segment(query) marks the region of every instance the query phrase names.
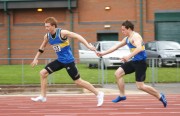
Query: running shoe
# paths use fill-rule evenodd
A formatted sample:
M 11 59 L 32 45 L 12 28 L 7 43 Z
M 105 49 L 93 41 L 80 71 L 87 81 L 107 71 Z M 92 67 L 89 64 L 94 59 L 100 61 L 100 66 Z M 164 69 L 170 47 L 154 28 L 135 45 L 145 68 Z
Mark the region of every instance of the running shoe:
M 126 100 L 126 96 L 120 97 L 119 95 L 116 99 L 112 100 L 112 102 L 117 103 L 123 100 Z
M 159 99 L 163 104 L 165 108 L 167 105 L 167 101 L 165 96 L 162 92 L 161 94 L 161 98 Z
M 97 105 L 98 107 L 102 105 L 104 101 L 104 93 L 103 92 L 99 92 L 97 96 L 98 104 Z
M 46 98 L 42 96 L 39 96 L 35 98 L 31 98 L 32 101 L 37 102 L 46 102 Z

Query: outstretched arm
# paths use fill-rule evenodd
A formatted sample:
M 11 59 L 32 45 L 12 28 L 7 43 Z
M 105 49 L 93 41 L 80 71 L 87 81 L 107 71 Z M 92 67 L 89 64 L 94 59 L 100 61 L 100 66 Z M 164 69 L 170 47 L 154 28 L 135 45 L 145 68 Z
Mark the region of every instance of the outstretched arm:
M 81 42 L 88 48 L 91 50 L 95 51 L 96 50 L 95 47 L 90 44 L 85 40 L 87 39 L 85 39 L 80 35 L 76 33 L 68 31 L 69 30 L 62 30 L 61 32 L 61 36 L 64 38 L 68 37 L 73 39 L 77 39 Z
M 47 37 L 47 33 L 44 37 L 44 39 L 40 47 L 39 48 L 39 49 L 35 57 L 34 58 L 33 62 L 31 64 L 32 68 L 33 67 L 38 64 L 38 57 L 43 53 L 46 46 L 48 42 Z
M 100 57 L 104 55 L 108 54 L 112 52 L 125 45 L 126 45 L 125 37 L 120 43 L 113 46 L 109 49 L 103 52 L 97 52 L 97 55 Z

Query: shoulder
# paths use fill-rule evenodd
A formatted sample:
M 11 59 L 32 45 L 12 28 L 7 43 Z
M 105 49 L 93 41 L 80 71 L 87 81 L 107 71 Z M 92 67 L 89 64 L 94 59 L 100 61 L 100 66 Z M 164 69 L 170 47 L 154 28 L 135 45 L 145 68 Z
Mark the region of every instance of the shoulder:
M 78 34 L 70 31 L 68 30 L 61 30 L 61 36 L 64 38 L 68 37 L 72 38 L 77 36 Z
M 61 34 L 69 34 L 70 32 L 70 31 L 62 29 L 61 30 Z
M 68 30 L 60 29 L 59 27 L 60 31 L 60 37 L 63 38 L 67 38 L 68 32 Z
M 62 29 L 61 32 L 61 36 L 62 38 L 66 38 L 70 35 L 70 31 Z
M 127 36 L 122 39 L 125 40 L 129 37 Z
M 131 41 L 133 42 L 131 43 L 138 42 L 142 42 L 143 40 L 140 34 L 136 32 L 135 32 L 133 36 Z
M 142 38 L 140 34 L 136 32 L 134 32 L 134 36 L 133 34 L 134 38 Z
M 127 36 L 123 38 L 122 41 L 122 42 L 126 43 L 127 37 Z

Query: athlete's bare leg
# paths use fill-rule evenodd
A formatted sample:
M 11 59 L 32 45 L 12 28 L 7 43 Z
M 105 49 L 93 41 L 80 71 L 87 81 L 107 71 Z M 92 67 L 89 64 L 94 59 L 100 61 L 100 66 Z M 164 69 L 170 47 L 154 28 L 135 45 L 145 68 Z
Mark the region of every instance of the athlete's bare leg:
M 160 99 L 161 96 L 159 92 L 154 88 L 148 85 L 144 84 L 144 82 L 136 82 L 136 85 L 138 89 L 148 93 L 151 95 L 152 95 L 158 99 Z
M 125 85 L 123 77 L 124 73 L 125 74 L 123 69 L 120 67 L 116 70 L 115 75 L 117 84 L 120 92 L 120 96 L 125 96 Z
M 77 80 L 75 80 L 75 83 L 80 86 L 90 91 L 96 95 L 97 97 L 97 102 L 98 100 L 97 106 L 101 106 L 103 104 L 104 98 L 104 93 L 102 92 L 97 91 L 97 90 L 93 85 L 88 82 L 83 80 L 80 78 Z
M 48 73 L 46 69 L 42 69 L 40 72 L 41 88 L 41 96 L 46 97 L 47 81 L 47 77 L 49 73 Z
M 90 91 L 96 95 L 98 95 L 98 92 L 93 85 L 88 82 L 83 80 L 81 78 L 77 80 L 75 80 L 75 84 L 76 84 Z

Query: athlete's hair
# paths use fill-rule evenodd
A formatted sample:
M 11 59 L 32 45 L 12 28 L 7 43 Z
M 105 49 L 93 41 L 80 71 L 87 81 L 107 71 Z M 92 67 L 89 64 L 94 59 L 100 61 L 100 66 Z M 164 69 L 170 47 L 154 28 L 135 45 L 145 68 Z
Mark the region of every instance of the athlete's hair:
M 134 30 L 134 26 L 133 23 L 127 20 L 121 24 L 123 25 L 121 26 L 125 26 L 126 30 L 127 29 L 131 28 L 129 29 Z
M 47 18 L 46 18 L 44 22 L 46 23 L 50 23 L 51 25 L 52 27 L 54 25 L 56 29 L 57 27 L 57 20 L 53 17 L 49 17 Z

